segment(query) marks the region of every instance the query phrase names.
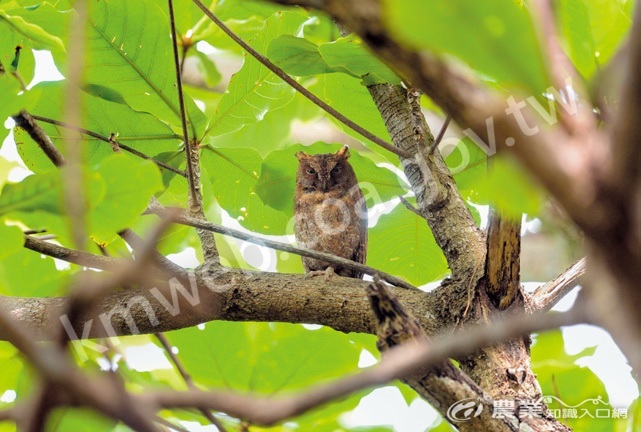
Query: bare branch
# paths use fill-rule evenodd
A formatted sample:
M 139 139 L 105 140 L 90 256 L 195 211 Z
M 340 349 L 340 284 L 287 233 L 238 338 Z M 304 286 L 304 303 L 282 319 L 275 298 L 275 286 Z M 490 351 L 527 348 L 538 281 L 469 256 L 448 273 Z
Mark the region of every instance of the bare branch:
M 25 242 L 24 247 L 39 253 L 82 266 L 97 269 L 109 271 L 115 271 L 125 265 L 127 261 L 122 259 L 113 258 L 96 255 L 85 252 L 75 250 L 44 241 L 36 237 L 25 235 Z
M 531 309 L 535 311 L 548 311 L 562 299 L 567 294 L 573 289 L 579 285 L 580 279 L 584 276 L 586 260 L 583 258 L 576 262 L 554 279 L 542 285 L 529 295 L 530 301 L 532 302 Z
M 346 268 L 358 271 L 372 276 L 376 274 L 382 279 L 396 286 L 413 290 L 418 290 L 416 287 L 399 278 L 357 262 L 330 254 L 305 248 L 296 247 L 283 243 L 257 237 L 253 235 L 191 217 L 182 215 L 174 215 L 173 222 L 186 225 L 205 230 L 214 232 L 250 242 L 262 246 L 293 253 L 302 256 L 314 258 L 336 264 Z M 165 217 L 172 217 L 166 212 L 169 211 L 158 204 L 153 204 L 148 207 L 148 212 Z
M 90 136 L 100 141 L 111 144 L 111 137 L 105 137 L 97 133 L 56 120 L 36 115 L 31 116 L 36 120 L 58 126 L 79 132 L 85 135 Z M 171 171 L 183 177 L 188 176 L 185 172 L 171 166 L 161 161 L 152 158 L 137 150 L 118 141 L 113 141 L 119 148 L 128 152 L 140 158 L 153 161 L 156 165 L 169 171 Z M 178 136 L 158 136 L 156 137 L 149 137 L 157 140 L 181 138 Z
M 25 130 L 36 143 L 55 166 L 58 167 L 63 166 L 65 162 L 64 158 L 43 129 L 39 126 L 31 115 L 27 111 L 23 110 L 17 115 L 12 117 L 19 127 Z

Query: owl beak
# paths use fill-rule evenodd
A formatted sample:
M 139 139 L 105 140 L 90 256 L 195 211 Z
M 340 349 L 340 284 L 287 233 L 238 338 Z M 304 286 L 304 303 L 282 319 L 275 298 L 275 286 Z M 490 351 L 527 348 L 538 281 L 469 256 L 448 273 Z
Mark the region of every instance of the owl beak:
M 321 180 L 321 188 L 323 192 L 327 192 L 328 186 L 328 178 L 324 177 L 323 177 L 319 180 Z

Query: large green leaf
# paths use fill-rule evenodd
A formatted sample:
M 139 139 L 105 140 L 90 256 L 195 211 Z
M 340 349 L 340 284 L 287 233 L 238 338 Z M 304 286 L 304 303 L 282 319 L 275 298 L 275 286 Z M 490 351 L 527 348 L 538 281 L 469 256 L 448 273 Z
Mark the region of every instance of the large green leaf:
M 566 51 L 581 74 L 586 78 L 591 78 L 601 65 L 605 65 L 618 48 L 631 25 L 630 8 L 634 2 L 621 0 L 605 1 L 577 0 L 561 0 L 556 4 L 561 33 L 565 40 L 565 47 Z
M 520 221 L 522 213 L 533 215 L 537 214 L 543 201 L 543 193 L 540 187 L 533 179 L 517 165 L 516 161 L 499 156 L 493 158 L 489 175 L 486 182 L 481 184 L 481 187 L 487 195 L 491 203 L 507 214 Z
M 33 48 L 38 49 L 49 49 L 56 50 L 56 49 L 64 51 L 64 45 L 62 41 L 59 37 L 50 34 L 41 27 L 35 24 L 28 22 L 21 16 L 13 16 L 0 9 L 0 29 L 4 26 L 8 27 L 15 32 L 18 33 L 28 40 Z M 8 31 L 6 28 L 2 31 Z
M 2 247 L 0 250 L 0 259 L 2 259 L 21 249 L 24 243 L 24 236 L 22 232 L 19 227 L 15 226 L 9 226 L 0 221 L 0 239 L 2 239 Z
M 103 200 L 89 213 L 89 225 L 92 239 L 98 243 L 105 244 L 115 240 L 118 232 L 130 226 L 137 220 L 148 205 L 150 197 L 156 192 L 162 190 L 163 186 L 158 168 L 151 162 L 123 154 L 114 154 L 101 162 L 97 167 L 97 172 L 103 177 L 106 184 L 106 193 Z
M 524 88 L 535 94 L 539 94 L 548 86 L 548 77 L 532 22 L 526 11 L 511 0 L 451 0 L 447 1 L 433 0 L 385 0 L 383 17 L 385 17 L 390 31 L 402 41 L 416 49 L 428 49 L 439 53 L 455 55 L 483 74 L 493 78 L 503 86 Z
M 45 210 L 54 213 L 61 213 L 62 198 L 60 184 L 60 174 L 54 171 L 37 175 L 28 176 L 18 183 L 9 183 L 5 184 L 0 194 L 0 214 L 4 214 L 12 212 L 23 211 Z
M 64 287 L 68 284 L 67 272 L 57 270 L 53 258 L 43 256 L 36 252 L 23 248 L 21 248 L 0 260 L 0 294 L 5 295 L 27 297 L 49 297 L 64 294 Z
M 90 3 L 90 11 L 87 21 L 86 57 L 85 61 L 84 78 L 87 82 L 111 88 L 120 94 L 130 107 L 137 111 L 147 112 L 175 126 L 180 126 L 180 112 L 175 83 L 175 76 L 168 19 L 164 12 L 151 0 L 130 1 L 122 0 L 103 0 Z M 200 135 L 204 117 L 189 97 L 185 101 L 191 123 L 190 131 Z
M 391 143 L 388 131 L 366 87 L 360 84 L 360 80 L 345 74 L 326 74 L 317 77 L 316 82 L 308 88 L 320 98 L 346 117 L 375 135 Z M 353 138 L 362 142 L 372 151 L 382 156 L 395 166 L 399 164 L 398 157 L 390 152 L 371 142 L 333 118 L 329 117 L 338 127 Z
M 300 76 L 305 76 L 335 72 L 342 72 L 357 78 L 366 77 L 367 84 L 382 83 L 390 83 L 397 84 L 401 82 L 396 74 L 369 52 L 354 35 L 333 42 L 317 45 L 305 39 L 288 35 L 284 35 L 272 41 L 267 52 L 270 59 L 289 74 Z
M 559 330 L 536 335 L 535 343 L 532 349 L 532 367 L 537 376 L 543 396 L 553 396 L 550 400 L 549 408 L 559 410 L 561 421 L 577 431 L 592 431 L 607 432 L 625 429 L 615 429 L 615 422 L 625 426 L 625 419 L 611 420 L 601 418 L 594 418 L 597 414 L 597 410 L 606 410 L 598 412 L 611 412 L 612 407 L 608 402 L 606 388 L 600 379 L 588 368 L 577 364 L 579 359 L 593 355 L 597 346 L 587 348 L 577 354 L 571 355 L 565 351 L 562 334 Z M 576 407 L 578 416 L 583 418 L 563 418 L 563 410 L 569 407 Z
M 244 227 L 250 230 L 267 234 L 285 234 L 288 221 L 291 216 L 267 206 L 262 202 L 255 190 L 263 160 L 254 149 L 213 149 L 209 148 L 203 152 L 201 160 L 210 178 L 215 195 L 221 207 L 240 222 Z
M 79 126 L 103 137 L 107 138 L 113 133 L 118 141 L 150 156 L 161 152 L 176 151 L 180 138 L 168 126 L 151 115 L 135 111 L 127 106 L 82 92 L 81 101 L 82 122 Z M 82 138 L 79 142 L 84 145 L 83 152 L 85 161 L 89 164 L 94 164 L 114 153 L 109 143 L 59 126 L 55 126 L 45 122 L 39 122 L 57 147 L 65 154 L 65 136 L 72 136 Z M 32 110 L 32 114 L 59 121 L 64 119 L 65 95 L 65 81 L 38 84 L 34 89 L 41 89 L 42 93 L 37 104 Z M 39 172 L 51 168 L 51 163 L 28 135 L 16 128 L 16 140 L 19 152 L 25 163 L 32 171 Z
M 213 136 L 221 135 L 239 130 L 245 125 L 261 120 L 267 111 L 279 108 L 292 101 L 294 90 L 269 70 L 252 57 L 245 56 L 245 62 L 240 71 L 233 76 L 227 89 L 218 106 L 217 111 L 210 120 L 207 130 Z M 279 35 L 296 33 L 306 18 L 303 14 L 291 12 L 275 13 L 266 21 L 263 29 L 256 37 L 249 41 L 253 48 L 262 53 L 266 51 L 270 42 Z
M 249 390 L 267 394 L 272 394 L 300 388 L 356 370 L 361 349 L 358 345 L 352 344 L 348 336 L 325 327 L 314 331 L 307 330 L 301 325 L 278 323 L 238 323 L 217 321 L 205 324 L 204 329 L 192 328 L 168 333 L 169 340 L 178 348 L 180 360 L 197 382 L 212 388 L 230 387 L 239 390 Z
M 418 285 L 426 284 L 444 276 L 448 273 L 447 264 L 442 252 L 435 242 L 425 220 L 401 205 L 397 205 L 390 214 L 381 216 L 375 227 L 370 229 L 368 247 L 367 264 L 391 274 L 403 277 L 413 284 Z

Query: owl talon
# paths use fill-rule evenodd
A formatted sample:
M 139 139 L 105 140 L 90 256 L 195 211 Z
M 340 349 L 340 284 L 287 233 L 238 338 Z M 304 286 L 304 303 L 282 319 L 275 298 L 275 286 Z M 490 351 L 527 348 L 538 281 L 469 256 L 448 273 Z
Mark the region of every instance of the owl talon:
M 325 270 L 321 270 L 311 271 L 306 274 L 304 278 L 307 279 L 317 276 L 324 276 L 325 283 L 326 282 L 328 282 L 332 276 L 336 274 L 333 268 L 329 267 Z

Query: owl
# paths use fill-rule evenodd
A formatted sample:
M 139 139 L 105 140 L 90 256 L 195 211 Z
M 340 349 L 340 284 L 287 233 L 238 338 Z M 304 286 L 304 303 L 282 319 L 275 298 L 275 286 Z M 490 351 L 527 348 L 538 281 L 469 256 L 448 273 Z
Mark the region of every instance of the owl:
M 368 236 L 367 229 L 367 209 L 364 198 L 353 169 L 348 160 L 350 155 L 347 145 L 335 153 L 311 155 L 301 152 L 296 153 L 299 163 L 296 180 L 294 216 L 295 233 L 298 244 L 302 247 L 328 253 L 364 264 L 366 260 Z M 326 278 L 333 272 L 342 276 L 362 279 L 362 273 L 312 258 L 302 257 L 303 266 L 308 275 L 325 274 Z

